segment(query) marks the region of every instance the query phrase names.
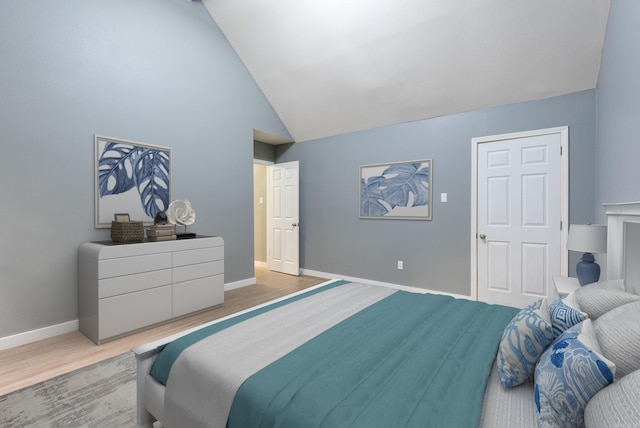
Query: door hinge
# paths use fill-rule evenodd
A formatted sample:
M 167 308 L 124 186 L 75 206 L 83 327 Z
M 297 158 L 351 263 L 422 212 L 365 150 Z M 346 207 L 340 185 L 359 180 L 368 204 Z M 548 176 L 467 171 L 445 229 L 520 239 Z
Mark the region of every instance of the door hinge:
M 563 153 L 563 149 L 561 145 L 560 147 L 560 154 L 562 157 Z
M 564 222 L 560 221 L 560 229 L 562 232 L 563 228 L 563 223 Z

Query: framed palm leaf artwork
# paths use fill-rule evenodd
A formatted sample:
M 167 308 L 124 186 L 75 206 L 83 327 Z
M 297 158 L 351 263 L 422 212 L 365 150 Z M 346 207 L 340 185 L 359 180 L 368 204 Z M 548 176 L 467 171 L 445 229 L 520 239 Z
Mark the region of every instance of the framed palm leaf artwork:
M 131 220 L 142 221 L 146 225 L 151 225 L 157 213 L 166 211 L 171 199 L 171 148 L 164 147 L 98 135 L 95 135 L 95 228 L 110 228 L 115 213 L 128 213 Z
M 432 220 L 432 159 L 419 160 L 360 166 L 360 201 L 359 218 L 368 219 L 396 219 L 419 220 Z

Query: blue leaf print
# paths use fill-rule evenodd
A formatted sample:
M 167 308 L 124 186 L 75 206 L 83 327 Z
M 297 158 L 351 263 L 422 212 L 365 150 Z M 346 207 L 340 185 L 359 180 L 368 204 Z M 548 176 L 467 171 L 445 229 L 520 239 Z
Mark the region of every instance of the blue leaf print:
M 134 174 L 135 184 L 140 194 L 142 204 L 145 212 L 148 216 L 153 217 L 158 213 L 166 210 L 169 203 L 169 157 L 167 152 L 154 149 L 145 149 L 136 157 L 136 161 L 134 167 Z
M 392 165 L 382 173 L 386 178 L 382 192 L 385 200 L 392 207 L 398 206 L 407 207 L 423 206 L 429 204 L 429 190 L 427 185 L 429 178 L 429 168 L 427 167 L 420 169 L 421 163 L 415 163 L 411 164 L 404 164 Z M 413 194 L 413 201 L 410 205 L 410 194 Z
M 128 191 L 136 185 L 133 177 L 134 163 L 138 150 L 130 145 L 125 145 L 113 142 L 108 142 L 105 146 L 99 160 L 98 171 L 98 175 L 99 191 L 100 197 L 118 194 Z
M 552 346 L 552 353 L 550 357 L 551 362 L 555 367 L 560 368 L 564 365 L 564 355 L 565 349 L 570 345 L 565 341 L 559 341 Z
M 388 213 L 388 209 L 380 201 L 384 199 L 380 186 L 385 180 L 383 176 L 374 176 L 367 179 L 366 183 L 363 177 L 361 180 L 361 214 L 365 216 L 382 216 Z
M 170 166 L 169 152 L 152 148 L 142 147 L 113 142 L 106 142 L 98 162 L 98 184 L 100 197 L 124 193 L 135 187 L 140 195 L 141 205 L 148 216 L 153 218 L 159 212 L 165 211 L 169 204 Z

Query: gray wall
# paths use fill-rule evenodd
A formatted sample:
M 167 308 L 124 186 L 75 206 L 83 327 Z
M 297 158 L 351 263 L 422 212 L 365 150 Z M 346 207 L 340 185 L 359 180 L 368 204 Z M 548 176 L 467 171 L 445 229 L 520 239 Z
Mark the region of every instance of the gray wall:
M 570 220 L 581 221 L 583 212 L 592 213 L 594 179 L 593 175 L 595 143 L 595 91 L 591 90 L 559 97 L 403 124 L 300 143 L 276 149 L 279 162 L 300 160 L 300 230 L 301 266 L 307 269 L 467 295 L 470 291 L 471 139 L 475 137 L 569 125 L 570 143 Z M 360 165 L 424 158 L 433 158 L 433 186 L 434 204 L 432 221 L 374 220 L 358 220 L 358 177 Z M 441 204 L 439 194 L 448 192 L 448 202 Z M 404 270 L 396 270 L 396 260 L 404 260 Z
M 94 230 L 93 137 L 95 133 L 173 147 L 173 199 L 189 198 L 197 212 L 196 232 L 225 237 L 227 283 L 253 277 L 253 212 L 252 189 L 253 129 L 291 138 L 201 3 L 182 0 L 23 0 L 3 3 L 0 18 L 0 163 L 2 238 L 0 248 L 0 337 L 77 319 L 77 246 L 84 241 L 108 239 L 108 230 Z M 600 203 L 640 200 L 638 114 L 640 110 L 640 61 L 637 26 L 640 6 L 635 0 L 612 1 L 596 103 L 596 91 L 587 91 L 556 98 L 484 110 L 277 147 L 278 161 L 301 160 L 301 266 L 315 270 L 467 294 L 470 280 L 470 141 L 473 137 L 566 125 L 570 125 L 570 221 L 583 223 L 601 215 Z M 434 221 L 358 220 L 358 165 L 427 157 L 434 159 Z M 448 192 L 449 203 L 439 203 L 439 193 Z M 399 258 L 406 263 L 403 271 L 395 269 Z
M 253 277 L 253 128 L 290 139 L 289 134 L 202 4 L 183 0 L 24 0 L 3 2 L 0 17 L 0 181 L 2 236 L 0 250 L 0 337 L 77 319 L 77 247 L 84 241 L 109 239 L 109 229 L 94 230 L 94 133 L 172 147 L 173 199 L 189 199 L 197 213 L 197 222 L 189 228 L 201 234 L 220 235 L 225 239 L 225 279 L 228 283 Z
M 598 136 L 597 140 L 596 195 L 595 214 L 600 222 L 606 221 L 602 203 L 640 201 L 640 61 L 640 26 L 640 3 L 636 0 L 616 0 L 611 3 L 610 11 L 597 90 L 598 107 L 597 112 L 597 124 Z
M 275 146 L 270 144 L 258 141 L 254 141 L 254 159 L 257 159 L 265 161 L 273 162 L 275 159 Z

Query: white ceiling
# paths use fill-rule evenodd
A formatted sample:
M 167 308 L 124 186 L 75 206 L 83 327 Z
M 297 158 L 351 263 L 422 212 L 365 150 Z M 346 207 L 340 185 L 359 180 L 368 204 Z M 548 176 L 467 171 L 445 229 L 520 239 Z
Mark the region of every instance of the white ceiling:
M 277 113 L 295 141 L 301 141 L 529 100 L 534 100 L 594 88 L 597 81 L 610 1 L 606 0 L 202 0 L 205 5 Z

